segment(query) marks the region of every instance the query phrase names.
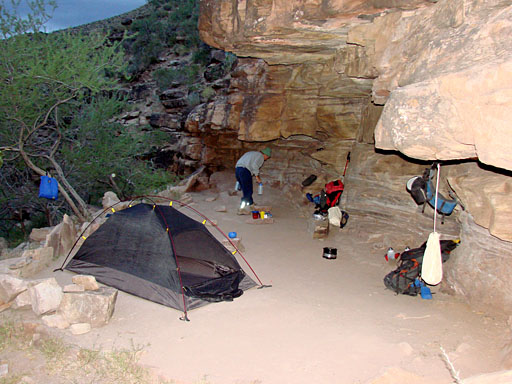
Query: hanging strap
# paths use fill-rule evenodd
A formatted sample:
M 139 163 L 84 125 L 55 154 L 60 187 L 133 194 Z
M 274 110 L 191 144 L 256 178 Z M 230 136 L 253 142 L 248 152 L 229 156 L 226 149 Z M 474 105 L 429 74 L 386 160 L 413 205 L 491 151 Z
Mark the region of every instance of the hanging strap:
M 441 164 L 437 163 L 437 172 L 436 189 L 435 198 L 434 217 L 434 222 L 433 229 L 435 233 L 436 231 L 437 211 L 438 199 L 438 194 L 440 178 L 440 165 Z

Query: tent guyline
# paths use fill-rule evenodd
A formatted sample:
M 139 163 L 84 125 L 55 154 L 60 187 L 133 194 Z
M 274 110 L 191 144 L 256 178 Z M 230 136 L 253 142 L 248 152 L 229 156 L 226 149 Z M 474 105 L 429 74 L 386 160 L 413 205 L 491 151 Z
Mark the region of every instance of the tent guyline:
M 140 196 L 132 199 L 128 204 L 128 208 L 116 212 L 115 206 L 124 202 L 118 202 L 106 208 L 93 219 L 82 232 L 73 245 L 60 268 L 54 271 L 66 269 L 77 273 L 94 275 L 99 282 L 146 299 L 183 311 L 184 315 L 181 320 L 188 321 L 188 310 L 213 302 L 230 301 L 243 294 L 243 291 L 257 285 L 243 270 L 234 257 L 236 253 L 240 255 L 258 281 L 261 289 L 265 286 L 237 247 L 215 223 L 202 213 L 180 201 L 158 196 Z M 228 251 L 223 244 L 206 229 L 207 221 L 235 248 L 234 252 Z M 107 220 L 94 232 L 88 237 L 83 236 L 95 221 L 110 210 L 115 214 L 107 215 Z M 202 223 L 191 218 L 173 207 L 173 203 L 190 210 L 202 218 Z M 77 252 L 70 260 L 70 256 L 81 239 L 85 240 Z M 169 205 L 158 205 L 152 197 L 169 201 Z M 141 203 L 132 204 L 140 198 Z

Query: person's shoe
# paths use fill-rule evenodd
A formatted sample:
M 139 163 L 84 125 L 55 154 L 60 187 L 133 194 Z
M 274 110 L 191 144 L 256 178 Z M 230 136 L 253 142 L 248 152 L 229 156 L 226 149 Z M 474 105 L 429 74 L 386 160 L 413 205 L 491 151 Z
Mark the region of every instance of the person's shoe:
M 242 205 L 238 210 L 238 215 L 249 215 L 255 210 L 255 206 L 254 204 L 248 205 L 242 204 Z
M 243 208 L 239 208 L 237 212 L 238 215 L 247 215 L 251 214 L 251 211 L 250 206 L 246 206 Z

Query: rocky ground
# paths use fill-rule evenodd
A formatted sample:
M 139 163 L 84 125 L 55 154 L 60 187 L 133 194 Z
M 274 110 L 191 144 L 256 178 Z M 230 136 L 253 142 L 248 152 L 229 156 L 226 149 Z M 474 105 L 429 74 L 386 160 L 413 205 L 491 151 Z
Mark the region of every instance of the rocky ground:
M 257 196 L 256 203 L 272 206 L 273 224 L 258 224 L 250 217 L 235 215 L 240 196 L 227 193 L 235 185 L 229 177 L 218 181 L 219 191 L 210 190 L 192 194 L 193 207 L 217 222 L 224 232 L 236 231 L 245 250 L 243 254 L 264 284 L 272 284 L 271 288 L 249 290 L 233 302 L 212 304 L 189 313 L 190 322 L 179 321 L 180 312 L 119 292 L 113 317 L 107 325 L 77 337 L 68 331 L 46 328 L 30 311 L 9 309 L 3 312 L 0 345 L 0 363 L 8 367 L 9 373 L 0 379 L 0 383 L 187 383 L 235 384 L 312 383 L 454 383 L 500 383 L 498 378 L 476 381 L 470 377 L 504 369 L 504 348 L 511 336 L 507 319 L 494 314 L 472 310 L 457 297 L 445 293 L 442 286 L 433 287 L 433 300 L 395 294 L 384 287 L 382 279 L 394 266 L 387 263 L 383 256 L 388 246 L 375 231 L 382 229 L 382 223 L 352 214 L 345 229 L 332 229 L 325 240 L 313 239 L 309 223 L 313 207 L 290 202 L 280 191 L 266 186 L 262 196 Z M 63 261 L 59 259 L 37 277 L 56 277 L 60 284 L 71 283 L 72 273 L 51 271 Z M 323 247 L 337 247 L 338 258 L 330 261 L 322 257 Z M 425 240 L 422 233 L 410 247 L 419 246 Z

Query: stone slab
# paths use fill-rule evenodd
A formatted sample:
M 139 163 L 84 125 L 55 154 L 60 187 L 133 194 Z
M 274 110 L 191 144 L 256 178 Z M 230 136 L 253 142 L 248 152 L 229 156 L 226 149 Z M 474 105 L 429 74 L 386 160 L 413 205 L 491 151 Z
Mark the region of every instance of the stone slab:
M 270 224 L 274 224 L 274 218 L 258 219 L 253 219 L 252 217 L 248 219 L 247 218 L 246 223 L 249 224 L 255 225 Z

